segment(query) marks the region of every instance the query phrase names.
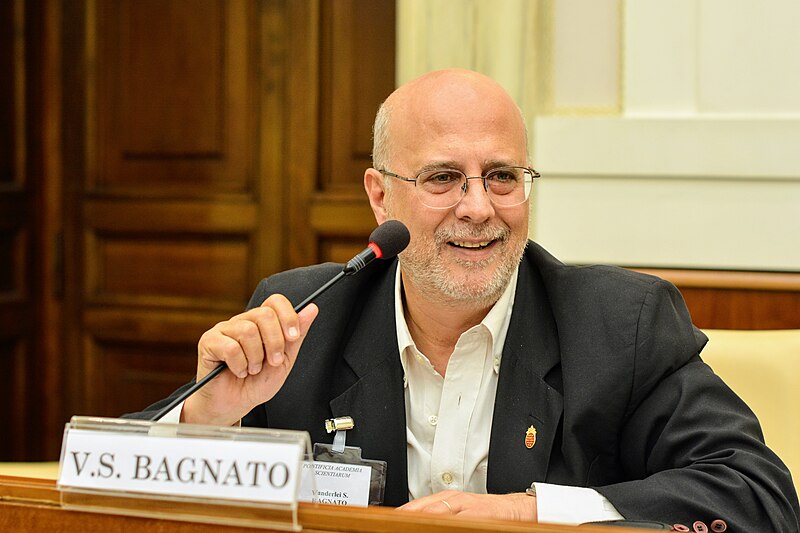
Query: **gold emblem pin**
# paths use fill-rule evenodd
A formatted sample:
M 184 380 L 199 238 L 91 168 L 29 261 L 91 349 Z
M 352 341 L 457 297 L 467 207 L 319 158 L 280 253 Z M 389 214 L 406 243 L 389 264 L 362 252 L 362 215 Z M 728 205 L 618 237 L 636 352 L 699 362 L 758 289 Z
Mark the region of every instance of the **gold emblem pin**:
M 527 430 L 525 435 L 525 439 L 524 441 L 526 448 L 531 449 L 535 445 L 537 432 L 532 424 Z

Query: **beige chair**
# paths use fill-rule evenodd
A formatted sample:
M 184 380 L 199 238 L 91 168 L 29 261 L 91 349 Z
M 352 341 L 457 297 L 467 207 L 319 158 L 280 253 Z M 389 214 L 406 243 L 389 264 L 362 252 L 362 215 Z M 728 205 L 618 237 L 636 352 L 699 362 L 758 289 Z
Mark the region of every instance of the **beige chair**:
M 0 463 L 0 475 L 14 476 L 31 478 L 52 479 L 57 479 L 59 470 L 59 466 L 58 462 L 35 462 L 31 463 L 19 462 L 9 462 L 7 463 Z
M 739 330 L 704 330 L 710 340 L 700 356 L 753 410 L 761 423 L 766 442 L 788 466 L 793 476 L 795 486 L 800 492 L 800 330 L 743 331 Z

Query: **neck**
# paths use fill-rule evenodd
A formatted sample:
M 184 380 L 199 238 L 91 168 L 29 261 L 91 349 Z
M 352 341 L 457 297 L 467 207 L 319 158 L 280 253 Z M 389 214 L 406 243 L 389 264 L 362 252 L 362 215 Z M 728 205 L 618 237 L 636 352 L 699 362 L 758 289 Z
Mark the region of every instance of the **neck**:
M 449 359 L 461 334 L 482 321 L 486 316 L 494 303 L 471 304 L 462 302 L 441 301 L 416 289 L 413 284 L 403 277 L 404 312 L 409 331 L 417 349 L 429 359 L 437 372 L 444 376 Z

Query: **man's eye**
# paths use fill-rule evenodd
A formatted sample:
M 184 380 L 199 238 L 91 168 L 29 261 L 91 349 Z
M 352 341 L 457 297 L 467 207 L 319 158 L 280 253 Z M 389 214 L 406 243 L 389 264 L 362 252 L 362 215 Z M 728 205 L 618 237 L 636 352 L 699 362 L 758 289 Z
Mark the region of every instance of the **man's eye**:
M 447 183 L 459 180 L 459 176 L 453 173 L 443 172 L 433 174 L 426 180 L 435 183 Z
M 490 174 L 487 179 L 500 183 L 512 183 L 517 181 L 517 176 L 513 172 L 505 171 L 499 171 Z

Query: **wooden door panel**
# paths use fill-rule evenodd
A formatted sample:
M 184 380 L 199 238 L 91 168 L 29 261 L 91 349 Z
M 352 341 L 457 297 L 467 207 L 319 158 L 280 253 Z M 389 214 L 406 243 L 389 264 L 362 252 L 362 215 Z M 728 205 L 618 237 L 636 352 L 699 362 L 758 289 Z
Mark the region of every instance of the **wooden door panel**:
M 0 425 L 3 429 L 3 437 L 0 441 L 0 460 L 24 460 L 30 457 L 29 446 L 33 440 L 26 430 L 27 421 L 32 414 L 31 396 L 32 372 L 36 360 L 32 348 L 34 344 L 36 310 L 32 295 L 31 276 L 31 238 L 37 229 L 34 222 L 30 181 L 27 176 L 26 158 L 28 150 L 25 124 L 27 80 L 25 73 L 26 41 L 25 23 L 26 19 L 25 5 L 19 0 L 0 4 L 0 128 L 0 225 L 0 401 L 6 407 L 0 415 Z
M 365 246 L 367 238 L 376 225 L 363 188 L 363 171 L 371 165 L 372 125 L 378 106 L 395 88 L 395 9 L 393 0 L 345 0 L 320 3 L 320 22 L 319 145 L 319 171 L 311 177 L 307 197 L 292 202 L 288 208 L 298 211 L 296 219 L 303 217 L 311 224 L 297 230 L 297 239 L 306 242 L 304 247 L 297 247 L 305 253 L 292 255 L 292 266 L 330 260 L 345 261 Z
M 86 373 L 83 377 L 85 385 L 75 393 L 80 402 L 76 412 L 108 416 L 118 416 L 123 413 L 138 410 L 155 401 L 165 397 L 177 387 L 193 378 L 197 357 L 196 341 L 209 326 L 228 318 L 233 313 L 226 311 L 185 311 L 179 314 L 167 309 L 157 310 L 116 306 L 112 308 L 92 308 L 85 313 L 85 334 L 81 355 Z
M 100 19 L 108 25 L 100 31 L 115 52 L 101 59 L 101 64 L 106 61 L 120 61 L 107 81 L 115 90 L 111 97 L 120 96 L 119 105 L 113 108 L 120 122 L 127 126 L 116 140 L 122 156 L 125 160 L 160 158 L 186 159 L 189 154 L 199 157 L 220 157 L 224 151 L 224 138 L 221 134 L 224 118 L 225 92 L 224 81 L 229 80 L 222 71 L 226 46 L 224 39 L 226 6 L 219 1 L 197 0 L 188 5 L 156 0 L 123 1 Z M 109 178 L 119 176 L 112 172 Z M 100 52 L 107 48 L 101 45 Z
M 23 213 L 26 202 L 25 195 L 14 193 L 0 193 L 0 207 L 0 251 L 0 302 L 11 304 L 23 302 L 27 298 L 28 288 L 27 277 L 28 279 L 29 235 L 24 219 Z
M 116 417 L 123 413 L 139 411 L 147 404 L 164 398 L 174 391 L 177 383 L 181 384 L 187 382 L 192 374 L 187 370 L 196 367 L 197 353 L 193 345 L 184 344 L 142 343 L 128 343 L 95 339 L 86 349 L 87 367 L 94 369 L 90 377 L 97 378 L 92 381 L 91 394 L 87 395 L 87 413 L 98 416 Z
M 28 359 L 29 347 L 22 336 L 15 332 L 8 336 L 3 331 L 0 335 L 0 388 L 2 388 L 2 400 L 7 407 L 0 412 L 0 424 L 4 429 L 4 438 L 0 440 L 0 456 L 5 460 L 24 460 L 29 457 L 25 450 L 29 439 L 26 433 L 26 418 L 28 399 L 28 367 L 26 363 Z
M 126 0 L 118 2 L 99 2 L 97 14 L 96 171 L 89 174 L 88 189 L 136 195 L 197 196 L 217 192 L 248 192 L 253 186 L 253 71 L 255 66 L 252 55 L 253 2 L 216 0 L 181 1 Z
M 259 3 L 244 0 L 159 1 L 122 0 L 118 2 L 87 2 L 84 7 L 87 39 L 83 56 L 72 59 L 90 63 L 81 87 L 86 108 L 76 122 L 85 134 L 76 140 L 86 156 L 80 191 L 74 198 L 75 264 L 73 282 L 81 288 L 72 304 L 81 317 L 72 342 L 71 387 L 74 412 L 113 416 L 142 407 L 192 378 L 196 364 L 196 343 L 203 331 L 243 309 L 262 267 L 256 245 L 262 238 L 260 183 L 258 171 L 259 156 L 256 129 L 257 101 L 271 97 L 255 83 L 259 62 Z
M 246 270 L 247 261 L 251 256 L 249 243 L 244 239 L 237 239 L 171 236 L 166 238 L 138 235 L 129 236 L 121 235 L 108 236 L 98 235 L 91 240 L 87 257 L 92 259 L 96 273 L 88 287 L 88 303 L 149 304 L 164 307 L 180 306 L 205 308 L 213 306 L 229 309 L 246 300 L 251 288 Z

